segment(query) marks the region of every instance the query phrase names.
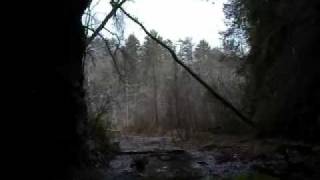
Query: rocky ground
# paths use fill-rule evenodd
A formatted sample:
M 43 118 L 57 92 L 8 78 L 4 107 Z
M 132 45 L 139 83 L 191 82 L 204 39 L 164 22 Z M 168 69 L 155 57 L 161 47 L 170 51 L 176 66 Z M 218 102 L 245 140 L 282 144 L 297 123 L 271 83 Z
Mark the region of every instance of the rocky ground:
M 320 179 L 320 173 L 317 168 L 320 167 L 320 148 L 318 146 L 296 142 L 290 142 L 282 140 L 274 140 L 270 139 L 266 140 L 257 140 L 247 137 L 225 136 L 217 136 L 209 141 L 204 143 L 185 142 L 181 143 L 175 141 L 169 137 L 152 137 L 130 136 L 123 136 L 115 139 L 115 143 L 119 144 L 120 150 L 113 159 L 109 162 L 109 166 L 98 170 L 100 175 L 101 179 L 112 180 L 130 180 L 141 179 L 145 180 L 149 179 L 156 180 L 174 179 L 193 180 L 230 179 L 265 179 L 269 180 L 278 179 Z

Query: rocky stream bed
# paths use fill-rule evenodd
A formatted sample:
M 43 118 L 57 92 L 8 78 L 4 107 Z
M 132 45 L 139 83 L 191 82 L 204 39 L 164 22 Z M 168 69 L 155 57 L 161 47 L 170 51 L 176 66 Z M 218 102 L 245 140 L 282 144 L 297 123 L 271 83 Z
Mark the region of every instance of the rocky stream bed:
M 287 142 L 280 140 L 258 140 L 227 136 L 218 137 L 211 143 L 202 144 L 182 143 L 174 142 L 172 138 L 168 137 L 152 137 L 130 136 L 123 136 L 115 139 L 115 143 L 119 144 L 120 150 L 111 160 L 107 167 L 100 168 L 96 171 L 99 175 L 99 179 L 112 180 L 136 180 L 140 179 L 145 180 L 164 180 L 168 179 L 177 180 L 205 180 L 224 179 L 241 180 L 245 179 L 254 180 L 298 179 L 296 180 L 307 179 L 313 180 L 320 179 L 320 150 L 319 146 L 311 145 L 295 142 Z

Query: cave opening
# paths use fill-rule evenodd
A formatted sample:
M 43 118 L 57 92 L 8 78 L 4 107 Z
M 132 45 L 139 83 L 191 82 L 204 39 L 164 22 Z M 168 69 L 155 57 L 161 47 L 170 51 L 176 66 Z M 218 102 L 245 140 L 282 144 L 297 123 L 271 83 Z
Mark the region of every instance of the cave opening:
M 120 167 L 116 163 L 127 164 L 130 168 L 147 176 L 154 176 L 152 170 L 165 159 L 172 159 L 171 153 L 187 153 L 194 148 L 198 150 L 212 148 L 219 151 L 223 143 L 231 143 L 236 152 L 231 153 L 240 154 L 240 159 L 230 158 L 234 161 L 241 161 L 245 153 L 255 156 L 252 150 L 260 146 L 270 152 L 262 152 L 258 149 L 259 154 L 272 153 L 279 146 L 286 146 L 288 151 L 300 151 L 295 148 L 315 149 L 317 142 L 316 134 L 319 128 L 319 115 L 316 111 L 319 100 L 316 90 L 319 73 L 312 67 L 315 61 L 308 65 L 303 63 L 302 57 L 296 54 L 304 54 L 306 59 L 315 58 L 314 49 L 308 45 L 315 43 L 310 34 L 300 34 L 304 31 L 313 32 L 314 37 L 318 37 L 314 24 L 316 19 L 314 1 L 308 4 L 279 2 L 262 2 L 263 6 L 249 0 L 231 0 L 227 1 L 213 1 L 213 5 L 221 5 L 220 10 L 224 15 L 225 28 L 218 33 L 221 39 L 218 46 L 212 46 L 212 42 L 202 39 L 197 43 L 193 43 L 192 38 L 176 39 L 180 37 L 175 34 L 172 39 L 162 36 L 167 31 L 160 28 L 163 21 L 153 14 L 159 13 L 173 32 L 178 31 L 183 35 L 183 23 L 178 23 L 180 15 L 187 19 L 189 24 L 196 24 L 194 19 L 177 10 L 188 8 L 179 2 L 171 3 L 164 14 L 161 4 L 168 7 L 167 2 L 150 2 L 139 2 L 137 7 L 126 5 L 124 1 L 112 2 L 108 13 L 94 10 L 99 8 L 99 1 L 94 1 L 92 7 L 87 9 L 83 20 L 90 43 L 87 48 L 86 65 L 87 101 L 89 117 L 93 123 L 93 127 L 103 132 L 98 135 L 105 134 L 120 153 L 127 158 L 124 162 L 118 157 L 110 162 L 117 165 L 112 167 L 118 170 L 128 166 Z M 296 12 L 300 6 L 311 11 L 292 20 L 289 13 Z M 149 29 L 153 24 L 142 16 L 151 17 L 159 31 Z M 307 25 L 299 25 L 299 19 L 310 16 Z M 273 142 L 271 146 L 260 145 L 262 141 Z M 196 13 L 195 5 L 191 5 L 195 14 L 202 16 L 214 16 Z M 153 159 L 148 156 L 158 154 L 161 159 Z M 210 164 L 208 156 L 204 156 L 204 164 Z M 289 155 L 284 152 L 277 152 L 286 159 Z M 242 145 L 251 147 L 240 153 Z M 135 30 L 128 20 L 142 30 Z M 201 29 L 192 29 L 189 25 L 188 29 L 200 33 Z M 280 9 L 290 7 L 288 14 Z M 183 161 L 188 168 L 192 162 Z M 212 158 L 219 162 L 219 154 Z M 290 169 L 285 169 L 282 173 L 290 173 Z M 142 163 L 143 171 L 136 166 Z M 284 176 L 272 174 L 272 178 Z M 170 14 L 171 7 L 176 14 Z M 169 175 L 171 170 L 163 170 Z M 209 7 L 211 2 L 204 2 Z M 168 20 L 167 15 L 175 22 Z M 174 27 L 175 23 L 182 27 Z M 230 155 L 228 151 L 223 157 Z M 198 11 L 206 12 L 204 8 Z M 220 19 L 217 14 L 214 19 Z M 150 171 L 145 172 L 147 166 Z M 151 160 L 158 163 L 149 163 Z M 178 21 L 174 16 L 179 16 Z M 195 19 L 201 19 L 198 15 Z M 259 143 L 253 143 L 258 139 Z M 195 158 L 192 154 L 189 158 Z
M 18 77 L 7 77 L 13 84 L 12 96 L 18 99 L 10 102 L 10 117 L 15 116 L 14 132 L 19 136 L 10 143 L 15 149 L 14 162 L 20 166 L 25 177 L 53 179 L 142 179 L 152 178 L 169 179 L 237 178 L 302 179 L 320 179 L 316 169 L 319 162 L 319 132 L 320 122 L 319 58 L 317 44 L 319 40 L 319 4 L 318 0 L 302 1 L 274 1 L 230 0 L 225 3 L 224 9 L 229 25 L 222 34 L 221 47 L 217 48 L 203 39 L 194 44 L 188 38 L 167 40 L 162 31 L 157 32 L 149 29 L 153 27 L 139 17 L 126 5 L 126 1 L 111 0 L 109 13 L 102 14 L 103 19 L 85 18 L 82 14 L 92 15 L 86 8 L 96 3 L 72 0 L 63 2 L 52 1 L 46 4 L 39 4 L 44 8 L 26 7 L 22 8 L 23 15 L 19 22 L 28 19 L 28 24 L 17 42 L 24 43 L 19 54 L 23 55 L 16 70 Z M 137 36 L 125 34 L 124 19 L 130 20 L 147 35 L 144 42 Z M 168 16 L 172 3 L 167 3 L 164 8 L 151 4 L 169 20 L 175 20 L 175 15 Z M 190 29 L 203 19 L 208 24 L 217 16 L 208 14 L 189 23 Z M 217 5 L 219 1 L 200 1 L 210 7 Z M 189 15 L 193 15 L 197 6 L 190 6 Z M 105 25 L 104 21 L 113 23 L 114 30 Z M 137 8 L 136 13 L 151 10 Z M 138 138 L 142 135 L 148 136 L 148 140 Z M 37 20 L 40 13 L 45 20 Z M 28 145 L 18 144 L 23 139 Z M 204 34 L 201 28 L 196 34 Z M 89 27 L 83 21 L 92 23 Z M 177 30 L 171 24 L 169 29 Z M 172 8 L 182 9 L 183 5 Z M 123 136 L 122 142 L 116 139 Z M 205 12 L 205 8 L 199 10 Z

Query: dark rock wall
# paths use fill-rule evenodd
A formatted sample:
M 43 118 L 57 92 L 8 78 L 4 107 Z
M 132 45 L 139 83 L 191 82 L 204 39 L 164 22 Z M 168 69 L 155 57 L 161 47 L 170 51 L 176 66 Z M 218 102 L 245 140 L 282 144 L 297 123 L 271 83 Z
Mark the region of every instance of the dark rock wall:
M 284 134 L 292 138 L 314 140 L 316 141 L 320 131 L 320 69 L 320 52 L 318 46 L 320 38 L 319 34 L 320 30 L 320 2 L 316 0 L 307 1 L 293 0 L 280 0 L 278 1 L 264 1 L 256 5 L 257 10 L 253 13 L 257 20 L 253 40 L 253 50 L 249 58 L 252 63 L 253 81 L 253 87 L 250 93 L 255 95 L 254 100 L 255 111 L 253 118 L 259 125 L 263 133 L 274 135 Z
M 10 122 L 12 128 L 8 135 L 13 154 L 10 161 L 17 170 L 12 175 L 20 175 L 26 179 L 50 179 L 58 180 L 68 179 L 69 168 L 81 165 L 81 158 L 85 155 L 82 141 L 78 126 L 86 121 L 86 107 L 84 99 L 82 58 L 85 46 L 85 37 L 81 22 L 82 13 L 88 4 L 88 0 L 36 1 L 15 2 L 16 5 L 5 7 L 16 7 L 12 13 L 18 16 L 11 19 L 14 25 L 10 27 L 11 42 L 14 46 L 6 45 L 13 51 L 7 61 L 11 62 L 10 72 L 7 78 L 10 93 L 6 95 L 11 98 L 7 106 L 9 110 L 10 117 L 6 120 Z

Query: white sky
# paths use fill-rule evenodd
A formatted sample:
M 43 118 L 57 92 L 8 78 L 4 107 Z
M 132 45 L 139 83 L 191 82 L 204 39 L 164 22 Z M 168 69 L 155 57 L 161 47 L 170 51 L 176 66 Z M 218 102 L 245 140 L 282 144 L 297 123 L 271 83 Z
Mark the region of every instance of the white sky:
M 187 37 L 191 37 L 194 43 L 198 43 L 202 39 L 206 40 L 214 47 L 221 47 L 220 35 L 218 33 L 226 29 L 224 22 L 223 4 L 227 0 L 214 0 L 214 4 L 205 0 L 134 0 L 134 2 L 125 2 L 124 8 L 132 15 L 138 18 L 145 26 L 148 30 L 155 29 L 164 39 L 170 39 L 173 41 Z M 126 19 L 125 33 L 125 37 L 132 33 L 136 35 L 141 42 L 142 42 L 145 36 L 144 32 L 135 24 L 128 19 Z M 94 10 L 98 19 L 102 20 L 110 10 L 109 0 L 102 0 Z M 99 0 L 93 0 L 92 4 L 94 4 Z

